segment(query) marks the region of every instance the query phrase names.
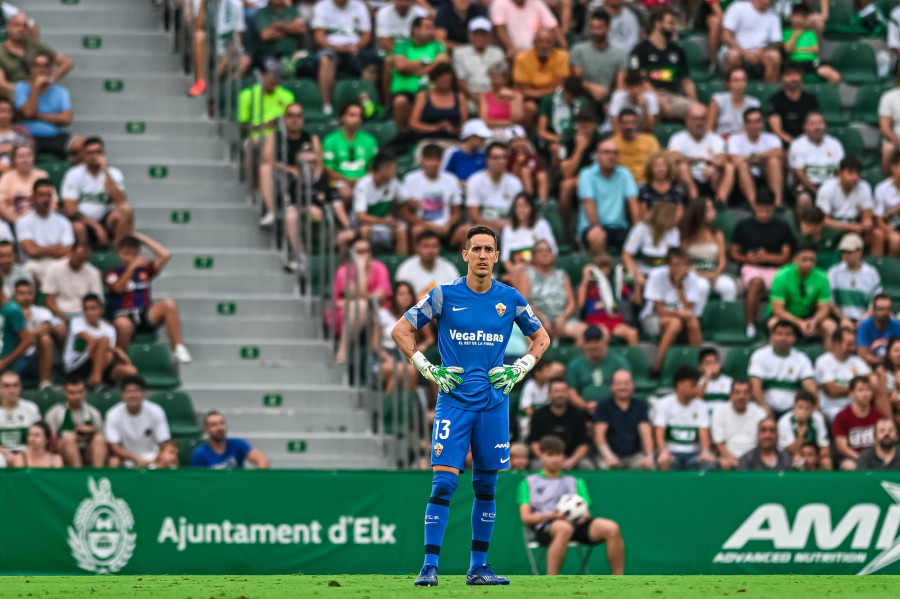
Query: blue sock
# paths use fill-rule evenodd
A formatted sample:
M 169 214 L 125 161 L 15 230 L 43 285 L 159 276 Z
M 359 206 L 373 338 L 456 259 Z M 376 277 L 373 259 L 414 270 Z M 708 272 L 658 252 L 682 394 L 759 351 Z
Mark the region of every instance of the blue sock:
M 448 520 L 450 501 L 457 487 L 458 475 L 449 472 L 439 471 L 434 473 L 431 496 L 426 507 L 425 518 L 425 565 L 438 566 L 439 555 Z
M 472 512 L 472 544 L 469 570 L 471 570 L 486 563 L 487 554 L 494 524 L 496 513 L 495 491 L 499 474 L 496 471 L 492 472 L 474 471 L 472 480 L 475 493 Z

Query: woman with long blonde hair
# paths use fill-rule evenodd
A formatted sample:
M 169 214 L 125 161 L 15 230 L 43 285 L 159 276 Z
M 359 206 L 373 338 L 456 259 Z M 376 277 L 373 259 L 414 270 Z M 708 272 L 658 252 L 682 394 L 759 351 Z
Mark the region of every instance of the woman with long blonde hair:
M 646 280 L 646 276 L 652 268 L 663 264 L 669 249 L 680 246 L 681 240 L 677 224 L 677 206 L 670 202 L 662 201 L 654 204 L 645 219 L 633 226 L 623 246 L 622 257 L 622 265 L 626 286 L 631 278 L 634 283 L 634 290 L 632 294 L 632 303 L 641 304 L 642 293 Z

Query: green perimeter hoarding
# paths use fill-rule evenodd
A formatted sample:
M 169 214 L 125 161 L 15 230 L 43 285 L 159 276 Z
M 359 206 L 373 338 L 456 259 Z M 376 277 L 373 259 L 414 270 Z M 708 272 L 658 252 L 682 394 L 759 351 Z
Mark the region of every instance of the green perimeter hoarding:
M 428 472 L 330 471 L 142 471 L 84 470 L 0 470 L 0 539 L 0 574 L 62 574 L 85 573 L 158 574 L 413 573 L 422 562 L 423 513 L 432 478 Z M 612 518 L 620 524 L 626 544 L 626 572 L 634 574 L 819 574 L 900 573 L 900 474 L 866 473 L 585 473 L 594 515 Z M 497 490 L 497 518 L 488 561 L 502 574 L 524 574 L 530 572 L 515 497 L 521 474 L 504 472 Z M 470 474 L 465 473 L 454 498 L 441 562 L 443 573 L 463 573 L 469 561 L 471 493 Z M 602 547 L 591 558 L 591 573 L 608 573 Z M 576 572 L 577 553 L 571 550 L 565 572 Z

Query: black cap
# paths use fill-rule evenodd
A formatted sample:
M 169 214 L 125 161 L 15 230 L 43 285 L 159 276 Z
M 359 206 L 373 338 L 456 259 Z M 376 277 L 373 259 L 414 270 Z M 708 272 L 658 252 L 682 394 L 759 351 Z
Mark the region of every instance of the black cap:
M 602 340 L 604 337 L 603 330 L 596 326 L 590 326 L 583 332 L 583 338 L 585 341 L 598 340 Z

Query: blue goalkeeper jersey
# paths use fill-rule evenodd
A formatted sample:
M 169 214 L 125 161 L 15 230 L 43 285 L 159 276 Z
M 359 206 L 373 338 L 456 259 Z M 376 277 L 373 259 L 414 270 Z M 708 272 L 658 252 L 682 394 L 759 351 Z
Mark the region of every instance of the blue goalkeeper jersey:
M 436 320 L 438 331 L 438 347 L 443 366 L 458 366 L 464 368 L 463 383 L 450 393 L 439 392 L 438 400 L 462 409 L 474 411 L 487 410 L 501 403 L 506 399 L 501 390 L 494 389 L 489 381 L 488 370 L 504 364 L 504 354 L 511 335 L 513 323 L 517 324 L 524 335 L 530 336 L 540 328 L 541 324 L 521 294 L 513 288 L 494 280 L 490 289 L 483 293 L 477 293 L 470 289 L 464 276 L 448 284 L 436 287 L 405 314 L 405 318 L 418 330 L 432 320 Z

